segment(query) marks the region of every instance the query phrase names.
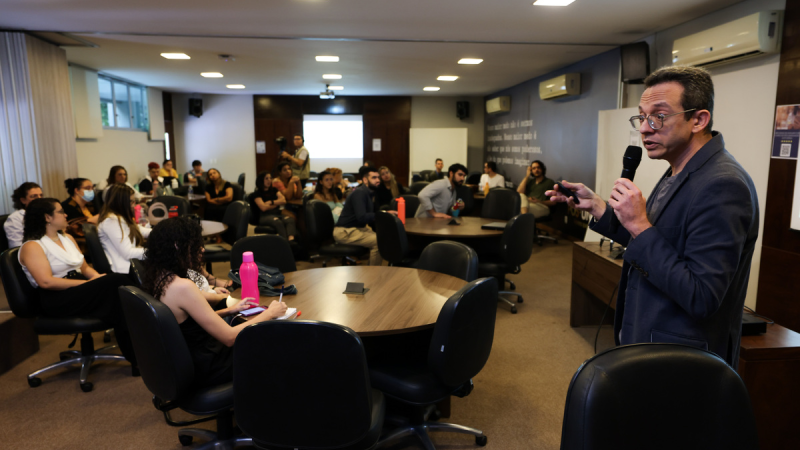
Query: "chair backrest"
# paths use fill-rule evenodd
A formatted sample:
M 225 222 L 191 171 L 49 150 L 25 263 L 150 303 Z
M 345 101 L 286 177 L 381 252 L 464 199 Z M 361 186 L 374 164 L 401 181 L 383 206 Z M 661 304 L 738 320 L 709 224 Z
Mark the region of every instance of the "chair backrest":
M 132 286 L 121 286 L 119 290 L 120 299 L 143 381 L 152 394 L 164 401 L 176 401 L 189 391 L 194 378 L 194 365 L 188 347 L 175 317 L 169 307 L 158 301 L 140 288 Z
M 520 266 L 530 259 L 533 247 L 535 234 L 535 218 L 531 213 L 516 215 L 508 221 L 504 230 L 501 242 L 501 252 L 507 265 Z
M 269 321 L 250 326 L 241 331 L 234 344 L 234 406 L 238 426 L 260 447 L 275 448 L 338 448 L 353 444 L 363 439 L 371 426 L 372 406 L 372 393 L 363 345 L 358 335 L 349 328 L 336 324 L 302 320 L 287 321 Z M 280 387 L 266 390 L 265 386 Z
M 231 245 L 240 239 L 246 236 L 250 217 L 250 206 L 245 202 L 240 199 L 229 204 L 223 217 L 223 221 L 229 228 L 221 235 L 224 241 Z
M 746 387 L 736 372 L 716 355 L 696 348 L 674 344 L 647 343 L 612 348 L 589 359 L 578 369 L 571 382 L 568 390 L 562 427 L 561 450 L 586 450 L 611 448 L 623 450 L 647 448 L 656 449 L 708 449 L 715 448 L 758 449 L 758 444 L 753 413 Z
M 230 183 L 233 190 L 233 201 L 239 201 L 244 200 L 244 191 L 243 186 L 237 183 Z
M 406 217 L 414 217 L 419 206 L 420 200 L 418 196 L 414 194 L 404 194 L 400 196 L 405 200 L 406 204 Z M 391 201 L 390 209 L 397 210 L 397 200 L 396 198 Z
M 245 185 L 246 175 L 245 173 L 241 173 L 238 177 L 237 182 L 244 190 Z
M 82 227 L 83 229 L 86 245 L 87 252 L 92 263 L 93 268 L 98 272 L 102 274 L 107 274 L 112 272 L 111 267 L 103 248 L 98 233 L 97 228 L 94 224 L 88 223 L 83 223 Z
M 482 173 L 480 172 L 471 172 L 467 177 L 465 184 L 473 185 L 477 185 L 479 184 Z
M 0 256 L 0 275 L 9 305 L 15 316 L 22 318 L 32 318 L 40 315 L 40 305 L 38 293 L 28 280 L 18 259 L 18 253 L 21 248 L 14 248 L 4 251 Z
M 521 206 L 521 201 L 520 194 L 513 190 L 505 188 L 496 188 L 490 190 L 484 201 L 482 209 L 482 217 L 500 220 L 509 220 L 513 217 L 520 214 Z
M 422 170 L 424 171 L 420 171 L 420 176 L 423 181 L 425 181 L 432 182 L 441 179 L 435 170 Z
M 136 281 L 138 281 L 139 285 L 143 285 L 144 283 L 146 273 L 146 269 L 142 260 L 134 258 L 129 260 L 131 265 L 131 270 L 136 278 Z
M 182 197 L 171 195 L 166 196 L 161 196 L 157 197 L 157 201 L 164 204 L 169 212 L 170 207 L 176 206 L 177 208 L 178 215 L 181 216 L 188 214 L 191 210 L 190 205 L 187 199 Z
M 492 278 L 482 278 L 470 282 L 450 297 L 443 307 L 437 319 L 428 353 L 428 366 L 444 384 L 455 387 L 466 383 L 480 372 L 488 359 L 492 347 L 497 307 L 498 289 L 497 279 Z
M 474 209 L 475 202 L 474 201 L 474 194 L 471 188 L 465 185 L 460 186 L 456 187 L 456 194 L 458 199 L 461 199 L 464 203 L 464 209 L 459 212 L 459 216 L 464 216 L 471 215 Z
M 408 240 L 403 223 L 395 215 L 385 212 L 380 211 L 375 214 L 375 221 L 378 247 L 381 257 L 386 260 L 391 264 L 397 264 L 401 263 L 408 253 L 409 249 Z
M 343 173 L 342 177 L 344 180 L 348 180 L 351 184 L 352 183 L 356 182 L 356 177 L 354 174 L 350 173 Z
M 416 268 L 426 270 L 442 273 L 460 278 L 468 282 L 476 279 L 478 275 L 478 256 L 474 249 L 462 243 L 453 241 L 444 240 L 433 242 L 425 247 L 416 265 Z
M 293 254 L 288 240 L 282 236 L 274 235 L 257 235 L 242 238 L 236 241 L 231 250 L 231 255 L 230 264 L 232 269 L 237 269 L 242 263 L 242 254 L 248 251 L 253 252 L 254 261 L 273 267 L 277 268 L 283 273 L 293 272 L 297 270 Z
M 331 240 L 334 226 L 332 211 L 328 205 L 322 201 L 313 199 L 308 202 L 305 207 L 306 215 L 306 226 L 309 242 L 312 248 L 318 248 L 327 241 Z
M 0 253 L 1 253 L 9 248 L 9 243 L 4 227 L 4 225 L 9 216 L 10 215 L 0 215 Z
M 414 195 L 418 195 L 424 188 L 430 184 L 430 182 L 426 181 L 418 181 L 411 184 L 408 189 L 409 193 L 413 194 Z

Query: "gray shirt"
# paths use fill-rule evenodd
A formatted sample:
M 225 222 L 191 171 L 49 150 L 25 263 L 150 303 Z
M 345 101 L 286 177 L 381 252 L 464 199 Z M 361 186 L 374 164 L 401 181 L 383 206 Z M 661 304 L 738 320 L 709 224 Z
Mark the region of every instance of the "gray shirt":
M 448 214 L 450 209 L 455 203 L 457 194 L 455 190 L 451 185 L 449 178 L 444 178 L 431 183 L 422 190 L 419 194 L 420 205 L 414 217 L 421 218 L 432 217 L 428 210 L 434 209 L 436 212 Z

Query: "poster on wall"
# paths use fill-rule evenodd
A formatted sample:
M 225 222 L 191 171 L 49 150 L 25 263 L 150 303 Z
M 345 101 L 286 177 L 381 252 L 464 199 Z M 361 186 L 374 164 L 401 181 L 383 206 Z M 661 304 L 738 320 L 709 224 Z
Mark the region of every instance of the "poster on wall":
M 779 105 L 776 107 L 775 126 L 773 140 L 771 157 L 782 159 L 798 159 L 798 145 L 800 142 L 800 105 Z

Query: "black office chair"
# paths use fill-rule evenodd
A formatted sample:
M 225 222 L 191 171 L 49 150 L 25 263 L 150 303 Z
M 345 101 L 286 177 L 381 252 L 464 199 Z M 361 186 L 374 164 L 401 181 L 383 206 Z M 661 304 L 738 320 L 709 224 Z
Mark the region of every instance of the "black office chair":
M 422 181 L 432 182 L 438 180 L 439 178 L 435 170 L 424 170 L 419 172 L 420 177 Z
M 693 347 L 674 344 L 645 343 L 612 348 L 589 359 L 578 369 L 571 382 L 568 390 L 562 427 L 561 450 L 597 450 L 604 449 L 627 450 L 646 448 L 655 450 L 680 449 L 694 450 L 717 449 L 755 449 L 759 448 L 754 416 L 746 387 L 736 372 L 716 355 Z
M 520 214 L 521 204 L 520 194 L 513 190 L 505 188 L 495 188 L 490 190 L 484 201 L 481 217 L 500 220 L 508 220 Z
M 243 186 L 239 184 L 235 183 L 230 183 L 233 190 L 233 201 L 243 201 L 245 198 L 245 194 Z
M 427 186 L 431 183 L 427 181 L 416 181 L 418 182 L 414 182 L 409 186 L 408 191 L 410 194 L 417 195 Z
M 521 214 L 509 220 L 504 230 L 501 241 L 500 253 L 481 256 L 478 270 L 481 277 L 494 276 L 502 286 L 504 281 L 508 281 L 512 290 L 516 288 L 512 281 L 505 279 L 506 274 L 516 274 L 520 273 L 522 265 L 530 259 L 532 253 L 535 221 L 533 214 Z M 516 305 L 502 295 L 517 295 L 517 303 L 523 303 L 523 296 L 516 292 L 500 290 L 498 300 L 509 305 L 513 314 L 517 313 Z
M 471 172 L 467 177 L 465 183 L 465 184 L 472 185 L 478 185 L 480 181 L 481 175 L 482 177 L 482 172 Z
M 241 173 L 238 177 L 237 182 L 238 185 L 242 187 L 243 191 L 245 187 L 246 175 L 245 173 Z
M 411 267 L 414 265 L 416 259 L 410 255 L 408 239 L 403 224 L 397 216 L 386 212 L 379 211 L 375 213 L 375 218 L 376 232 L 379 252 L 382 258 L 388 262 L 390 266 Z
M 332 258 L 342 258 L 342 265 L 355 264 L 353 258 L 357 258 L 369 252 L 368 248 L 356 245 L 336 243 L 333 239 L 333 230 L 335 226 L 332 213 L 330 207 L 325 203 L 318 200 L 311 200 L 305 205 L 306 219 L 306 226 L 310 248 L 317 254 L 311 256 L 311 262 L 314 258 L 321 257 L 327 258 L 323 261 L 323 267 L 327 267 L 327 262 Z
M 462 200 L 464 204 L 464 208 L 459 213 L 460 216 L 468 216 L 472 214 L 475 207 L 474 194 L 471 188 L 465 185 L 460 186 L 456 187 L 456 192 L 457 198 Z
M 420 203 L 419 197 L 414 194 L 404 194 L 400 196 L 405 200 L 406 204 L 406 218 L 413 218 L 415 215 Z M 390 206 L 390 210 L 397 210 L 397 200 L 396 198 L 391 201 Z
M 5 230 L 4 225 L 10 215 L 0 215 L 0 254 L 9 248 L 9 242 Z
M 30 387 L 39 387 L 42 382 L 40 375 L 64 367 L 79 365 L 81 369 L 79 379 L 80 387 L 83 392 L 90 392 L 93 388 L 93 384 L 87 380 L 92 363 L 101 360 L 126 361 L 122 355 L 104 353 L 117 347 L 116 345 L 108 346 L 95 350 L 91 332 L 103 332 L 108 328 L 108 324 L 97 318 L 50 318 L 40 317 L 41 311 L 38 293 L 28 281 L 18 260 L 19 247 L 4 251 L 0 257 L 0 272 L 9 305 L 16 316 L 22 318 L 34 318 L 34 329 L 38 335 L 81 335 L 80 344 L 82 349 L 60 352 L 61 361 L 49 365 L 26 376 Z
M 250 214 L 250 206 L 245 202 L 240 200 L 230 203 L 223 218 L 223 223 L 228 224 L 228 228 L 221 236 L 223 241 L 231 245 L 240 239 L 246 236 Z M 205 245 L 204 259 L 206 263 L 206 270 L 210 275 L 212 272 L 212 263 L 230 261 L 231 256 L 230 251 L 219 245 Z
M 179 216 L 182 216 L 191 213 L 191 208 L 189 202 L 186 198 L 172 195 L 173 196 L 160 196 L 155 199 L 154 203 L 158 202 L 164 204 L 167 210 L 170 211 L 170 208 L 175 207 L 177 208 L 177 212 Z
M 98 214 L 102 211 L 102 208 L 105 202 L 104 191 L 100 190 L 94 189 L 95 194 L 92 203 L 95 209 L 95 213 Z
M 354 174 L 350 173 L 343 173 L 342 178 L 350 183 L 355 183 L 356 181 L 356 177 Z
M 231 250 L 231 269 L 237 269 L 242 263 L 242 254 L 248 251 L 253 252 L 254 261 L 273 267 L 277 268 L 283 273 L 293 272 L 297 270 L 293 254 L 288 240 L 279 235 L 261 235 L 245 237 L 236 241 Z
M 82 226 L 85 238 L 86 248 L 89 257 L 92 262 L 92 266 L 98 273 L 105 274 L 111 273 L 112 270 L 99 238 L 97 227 L 93 224 L 89 223 L 83 223 Z
M 431 243 L 424 248 L 414 268 L 441 273 L 457 277 L 469 282 L 475 280 L 478 276 L 478 269 L 479 261 L 478 256 L 474 249 L 462 243 L 448 240 L 444 240 Z
M 453 395 L 464 397 L 473 390 L 472 378 L 479 373 L 488 359 L 492 346 L 496 315 L 497 281 L 491 277 L 470 282 L 448 299 L 439 314 L 427 352 L 423 350 L 416 358 L 412 356 L 400 359 L 390 354 L 370 362 L 370 376 L 373 386 L 386 396 L 407 405 L 412 412 L 408 418 L 409 424 L 393 431 L 381 441 L 381 446 L 406 436 L 415 435 L 421 440 L 425 449 L 434 449 L 428 431 L 449 431 L 475 435 L 477 445 L 486 445 L 488 439 L 480 430 L 460 425 L 426 421 L 434 409 L 435 404 Z
M 153 395 L 153 405 L 163 413 L 167 423 L 172 426 L 186 426 L 217 418 L 217 433 L 201 429 L 184 428 L 178 431 L 179 441 L 185 446 L 190 445 L 195 437 L 209 441 L 200 449 L 229 448 L 241 445 L 253 445 L 249 438 L 235 436 L 233 421 L 233 405 L 234 395 L 232 382 L 206 388 L 197 389 L 192 386 L 194 379 L 194 366 L 189 349 L 173 314 L 168 307 L 137 287 L 127 286 L 119 288 L 122 306 L 129 325 L 132 341 L 143 380 L 148 389 Z M 183 422 L 174 421 L 169 412 L 178 408 L 197 416 L 212 416 Z
M 135 259 L 130 259 L 131 267 L 131 271 L 135 277 L 138 284 L 143 286 L 146 274 L 146 269 L 142 260 L 133 258 Z
M 337 324 L 302 320 L 264 322 L 245 328 L 236 339 L 234 357 L 234 400 L 237 424 L 259 449 L 342 449 L 357 450 L 373 448 L 378 441 L 383 423 L 385 407 L 384 396 L 380 391 L 371 388 L 363 345 L 358 335 L 349 328 Z M 268 390 L 263 386 L 281 386 L 280 390 Z

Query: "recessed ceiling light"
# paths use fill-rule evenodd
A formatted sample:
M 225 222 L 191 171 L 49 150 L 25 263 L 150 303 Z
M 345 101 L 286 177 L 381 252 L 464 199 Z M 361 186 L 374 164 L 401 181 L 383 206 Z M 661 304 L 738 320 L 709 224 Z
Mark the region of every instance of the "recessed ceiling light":
M 205 72 L 201 73 L 201 76 L 208 78 L 222 78 L 223 76 L 223 74 L 218 72 Z
M 333 91 L 342 90 L 345 88 L 342 86 L 328 86 L 328 89 Z
M 482 63 L 484 61 L 481 59 L 467 58 L 463 58 L 458 61 L 458 64 L 465 64 L 474 65 Z
M 440 89 L 440 87 L 427 86 L 429 87 L 423 87 L 423 91 L 439 91 Z
M 317 62 L 339 62 L 339 57 L 337 56 L 316 56 L 315 58 Z
M 161 53 L 161 56 L 167 59 L 191 59 L 190 56 L 184 53 Z
M 536 0 L 532 5 L 541 6 L 566 6 L 574 2 L 576 0 Z
M 239 84 L 229 84 L 225 86 L 230 89 L 244 89 L 245 87 L 245 85 Z
M 437 80 L 442 81 L 454 81 L 458 79 L 460 77 L 456 76 L 439 76 L 437 79 Z
M 337 80 L 342 78 L 342 75 L 338 74 L 325 74 L 321 77 L 323 77 L 323 79 L 332 79 Z

